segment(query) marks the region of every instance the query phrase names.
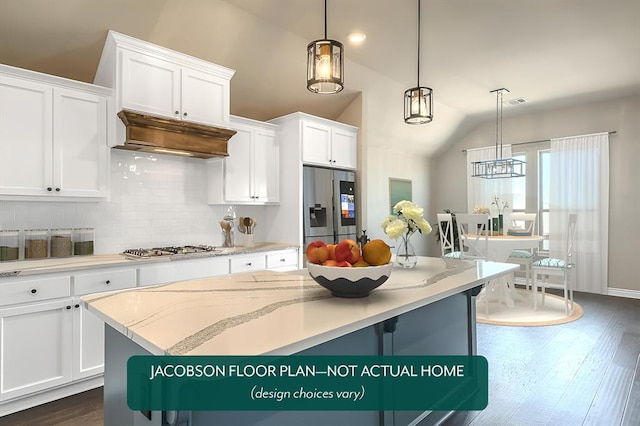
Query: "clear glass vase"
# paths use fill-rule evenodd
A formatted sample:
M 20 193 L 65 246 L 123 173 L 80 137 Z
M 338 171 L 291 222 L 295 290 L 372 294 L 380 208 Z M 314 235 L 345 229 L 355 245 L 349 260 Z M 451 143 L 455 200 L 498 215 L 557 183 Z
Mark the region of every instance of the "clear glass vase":
M 412 234 L 408 235 L 403 235 L 399 243 L 396 253 L 396 264 L 401 267 L 409 269 L 415 267 L 417 263 L 417 257 L 410 238 Z

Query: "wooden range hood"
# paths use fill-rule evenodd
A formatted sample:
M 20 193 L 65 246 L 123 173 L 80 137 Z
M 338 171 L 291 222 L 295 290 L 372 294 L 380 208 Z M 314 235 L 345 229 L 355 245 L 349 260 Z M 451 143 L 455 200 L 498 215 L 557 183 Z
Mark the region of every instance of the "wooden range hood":
M 126 139 L 124 145 L 113 147 L 120 149 L 173 155 L 204 159 L 228 156 L 227 144 L 229 139 L 236 134 L 235 130 L 151 115 L 128 110 L 122 110 L 117 114 L 126 127 Z

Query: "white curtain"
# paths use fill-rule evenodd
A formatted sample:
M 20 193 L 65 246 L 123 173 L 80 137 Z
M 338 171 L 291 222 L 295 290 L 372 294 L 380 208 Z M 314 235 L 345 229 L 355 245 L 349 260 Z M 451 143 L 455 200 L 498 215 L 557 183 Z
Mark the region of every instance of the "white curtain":
M 471 212 L 475 206 L 482 205 L 491 208 L 491 214 L 497 216 L 498 212 L 497 207 L 490 205 L 496 195 L 502 201 L 507 201 L 509 206 L 512 206 L 512 179 L 508 178 L 492 179 L 487 179 L 476 177 L 471 177 L 472 173 L 472 162 L 491 160 L 496 159 L 496 150 L 495 146 L 486 147 L 467 150 L 467 212 Z M 502 158 L 510 158 L 512 154 L 511 145 L 503 145 L 502 152 Z M 505 209 L 505 215 L 511 209 Z
M 550 257 L 563 257 L 566 247 L 568 217 L 569 213 L 577 213 L 576 238 L 574 247 L 573 260 L 576 266 L 571 275 L 573 288 L 578 291 L 606 294 L 608 284 L 608 223 L 609 201 L 609 142 L 608 133 L 551 139 L 549 210 L 549 239 Z

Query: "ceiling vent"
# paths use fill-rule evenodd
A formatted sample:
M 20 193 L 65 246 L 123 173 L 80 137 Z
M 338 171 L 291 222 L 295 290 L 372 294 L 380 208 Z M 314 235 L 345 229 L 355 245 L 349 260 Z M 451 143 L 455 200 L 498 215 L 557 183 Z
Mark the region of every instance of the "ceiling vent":
M 126 128 L 126 139 L 124 145 L 115 147 L 119 149 L 183 156 L 206 159 L 211 158 L 228 156 L 227 144 L 229 139 L 236 134 L 235 130 L 168 118 L 155 116 L 122 109 L 118 114 Z
M 519 105 L 527 102 L 528 101 L 524 98 L 520 97 L 520 98 L 511 99 L 506 101 L 504 101 L 504 104 L 512 106 Z

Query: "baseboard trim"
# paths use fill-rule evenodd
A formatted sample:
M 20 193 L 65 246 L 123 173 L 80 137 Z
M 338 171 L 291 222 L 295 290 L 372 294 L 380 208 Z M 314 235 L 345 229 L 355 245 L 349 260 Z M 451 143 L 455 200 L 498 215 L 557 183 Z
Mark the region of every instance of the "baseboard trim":
M 623 297 L 625 298 L 640 299 L 640 290 L 633 290 L 617 288 L 613 288 L 609 287 L 606 294 L 610 296 Z M 525 285 L 526 281 L 525 277 L 515 277 L 514 282 L 517 285 Z
M 638 290 L 634 290 L 615 288 L 608 288 L 607 295 L 621 297 L 637 299 L 640 299 L 640 291 Z

